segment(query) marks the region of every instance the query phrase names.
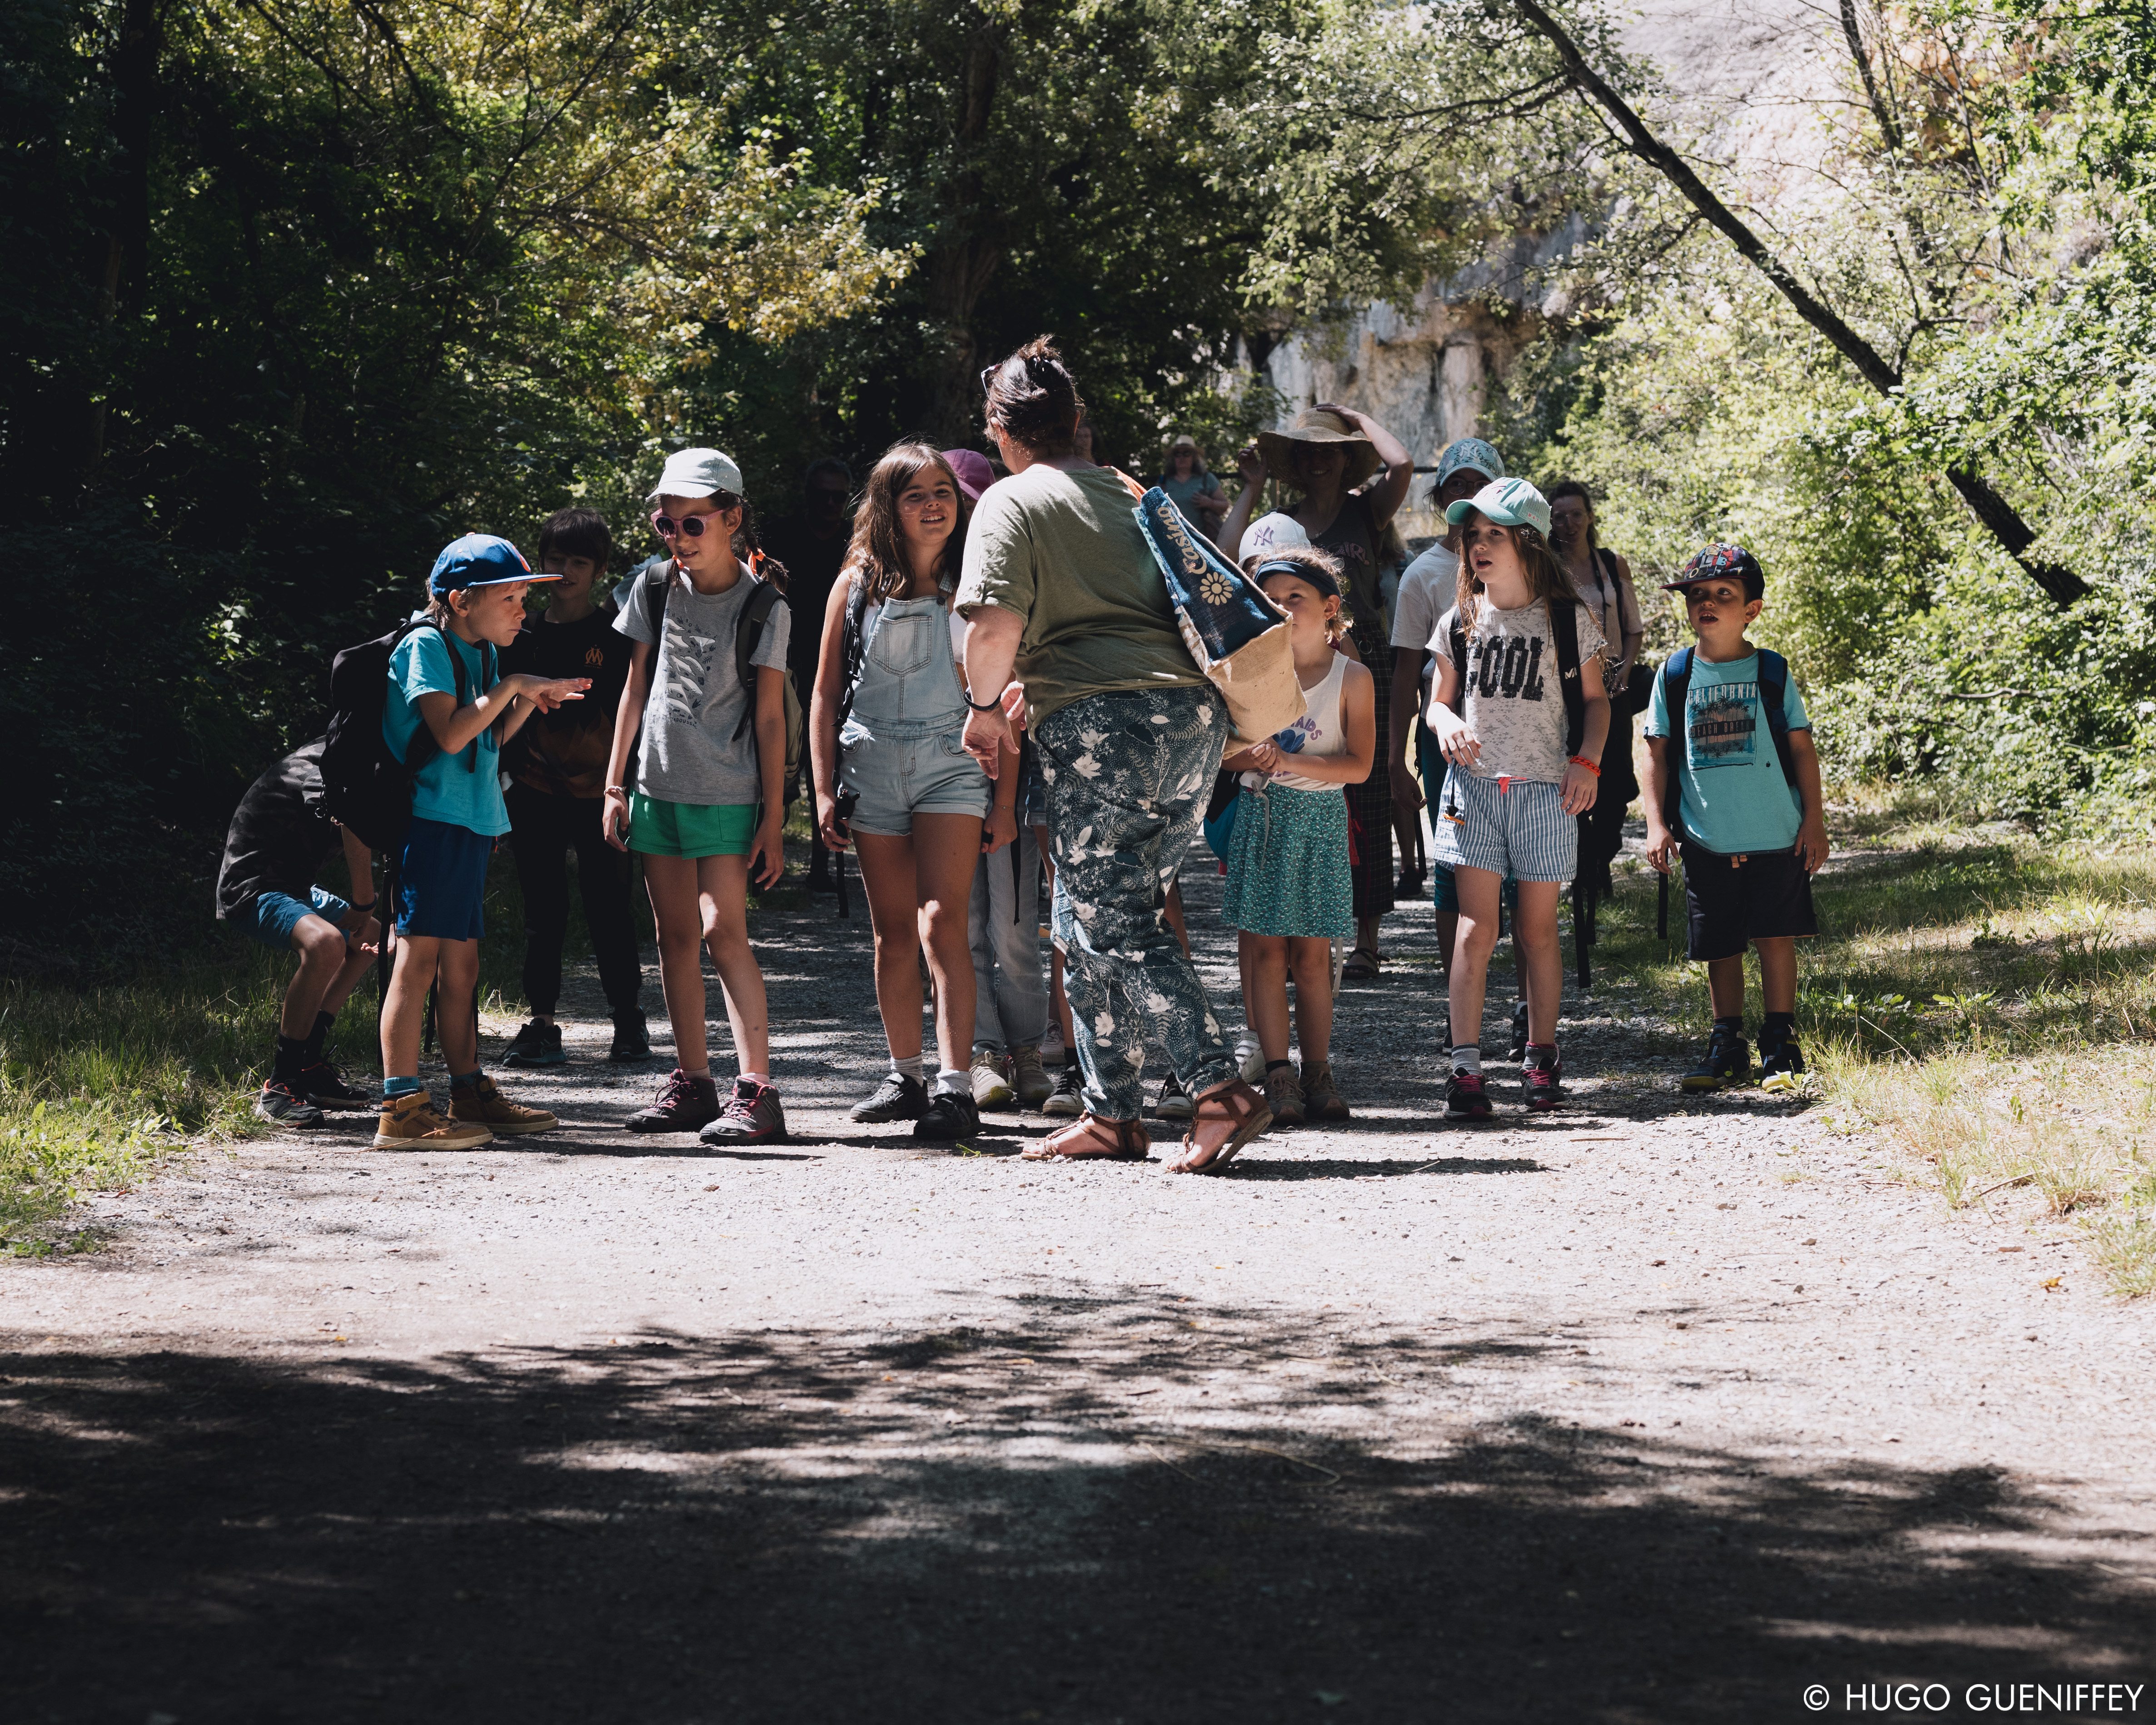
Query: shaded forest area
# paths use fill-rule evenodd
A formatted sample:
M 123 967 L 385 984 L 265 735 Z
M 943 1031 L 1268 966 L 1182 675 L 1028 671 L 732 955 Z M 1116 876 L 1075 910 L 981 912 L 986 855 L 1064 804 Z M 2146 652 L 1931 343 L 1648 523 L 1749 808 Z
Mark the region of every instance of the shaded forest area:
M 737 454 L 760 505 L 783 514 L 808 457 L 869 455 L 904 433 L 970 441 L 978 364 L 1043 328 L 1074 354 L 1110 454 L 1143 465 L 1171 427 L 1222 445 L 1277 408 L 1256 367 L 1290 329 L 1315 338 L 1361 305 L 1466 280 L 1532 338 L 1488 410 L 1517 469 L 1593 482 L 1606 532 L 1650 575 L 1712 536 L 1745 537 L 1778 582 L 1765 638 L 1795 657 L 1837 773 L 1932 782 L 1967 811 L 2070 834 L 2148 833 L 2156 735 L 2156 567 L 2147 500 L 2156 457 L 2156 152 L 2148 101 L 2156 28 L 2145 3 L 1845 6 L 1845 58 L 1805 137 L 1814 168 L 1771 202 L 1753 196 L 1717 118 L 1693 113 L 1590 12 L 1495 0 L 1435 13 L 1383 3 L 838 3 L 808 8 L 388 0 L 20 0 L 0 16 L 0 82 L 17 123 L 4 169 L 11 241 L 0 253 L 0 544 L 20 575 L 0 683 L 19 777 L 0 848 L 10 968 L 95 969 L 204 936 L 218 844 L 236 795 L 266 759 L 318 726 L 330 655 L 402 616 L 439 545 L 475 528 L 530 542 L 546 512 L 584 499 L 625 525 L 660 450 L 707 439 Z M 1588 239 L 1527 277 L 1487 267 L 1516 239 L 1579 218 Z

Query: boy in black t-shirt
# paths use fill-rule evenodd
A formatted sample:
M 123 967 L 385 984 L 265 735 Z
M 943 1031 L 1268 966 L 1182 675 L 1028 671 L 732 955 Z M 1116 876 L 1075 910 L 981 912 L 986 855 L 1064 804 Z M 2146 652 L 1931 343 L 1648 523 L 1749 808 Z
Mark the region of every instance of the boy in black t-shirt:
M 631 859 L 604 841 L 600 824 L 608 755 L 632 644 L 613 626 L 619 611 L 611 596 L 595 604 L 593 593 L 613 553 L 606 522 L 592 511 L 572 507 L 557 512 L 541 528 L 538 568 L 559 576 L 545 608 L 500 656 L 503 674 L 525 671 L 547 677 L 588 676 L 593 683 L 584 700 L 532 718 L 515 737 L 503 762 L 512 780 L 505 794 L 524 903 L 526 946 L 522 982 L 533 1015 L 512 1041 L 502 1063 L 512 1068 L 561 1064 L 566 1059 L 554 1014 L 561 988 L 562 957 L 569 906 L 567 853 L 576 848 L 583 907 L 615 1030 L 609 1059 L 640 1061 L 651 1054 L 639 995 L 641 975 L 633 910 Z
M 373 1098 L 348 1085 L 324 1052 L 333 1018 L 377 952 L 371 852 L 326 811 L 320 762 L 325 739 L 316 738 L 272 764 L 245 793 L 234 814 L 217 883 L 217 915 L 264 944 L 297 951 L 301 962 L 284 999 L 271 1071 L 257 1101 L 256 1111 L 264 1118 L 286 1127 L 318 1127 L 322 1108 L 372 1106 Z M 355 899 L 350 902 L 313 884 L 321 865 L 341 844 Z

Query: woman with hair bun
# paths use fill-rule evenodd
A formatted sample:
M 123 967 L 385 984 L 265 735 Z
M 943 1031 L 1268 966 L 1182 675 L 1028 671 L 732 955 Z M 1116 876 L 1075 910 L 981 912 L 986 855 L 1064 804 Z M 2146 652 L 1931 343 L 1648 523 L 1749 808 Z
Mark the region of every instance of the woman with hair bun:
M 1034 1158 L 1147 1158 L 1141 1081 L 1147 1040 L 1158 1042 L 1195 1107 L 1177 1172 L 1218 1170 L 1271 1122 L 1264 1098 L 1237 1076 L 1229 1043 L 1165 916 L 1166 888 L 1196 832 L 1230 730 L 1225 709 L 1184 648 L 1164 579 L 1136 521 L 1124 480 L 1076 454 L 1074 440 L 1084 403 L 1053 342 L 1042 336 L 983 372 L 987 425 L 1011 474 L 982 495 L 967 542 L 957 606 L 966 617 L 967 748 L 988 773 L 999 773 L 1012 735 L 1004 702 L 1022 699 L 1045 784 L 1055 876 L 1051 936 L 1064 957 L 1086 1096 L 1082 1116 L 1025 1153 Z

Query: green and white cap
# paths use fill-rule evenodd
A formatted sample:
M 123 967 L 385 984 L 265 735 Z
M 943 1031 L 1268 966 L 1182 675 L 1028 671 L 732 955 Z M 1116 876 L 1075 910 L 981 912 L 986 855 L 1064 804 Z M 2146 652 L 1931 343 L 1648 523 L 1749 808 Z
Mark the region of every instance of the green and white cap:
M 1533 485 L 1522 478 L 1496 480 L 1479 490 L 1472 499 L 1454 502 L 1445 511 L 1448 522 L 1457 526 L 1470 512 L 1478 513 L 1496 524 L 1508 526 L 1530 526 L 1547 541 L 1551 531 L 1551 515 L 1548 501 Z

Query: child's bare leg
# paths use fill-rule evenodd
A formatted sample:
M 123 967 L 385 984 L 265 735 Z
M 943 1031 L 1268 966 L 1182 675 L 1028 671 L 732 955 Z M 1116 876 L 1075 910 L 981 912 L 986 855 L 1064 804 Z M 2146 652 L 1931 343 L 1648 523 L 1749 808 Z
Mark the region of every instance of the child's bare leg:
M 422 1019 L 426 993 L 434 979 L 444 942 L 439 937 L 399 934 L 397 939 L 393 973 L 380 1022 L 382 1055 L 385 1077 L 415 1076 L 418 1071 Z
M 913 839 L 911 836 L 855 833 L 855 846 L 861 863 L 861 877 L 869 899 L 873 937 L 875 988 L 889 1051 L 895 1060 L 916 1059 L 921 1054 L 921 983 L 918 957 L 920 947 L 919 894 Z
M 1164 904 L 1164 915 L 1186 958 L 1191 957 L 1192 951 L 1188 934 L 1178 879 L 1170 883 L 1166 891 Z
M 768 1081 L 770 1073 L 767 1008 L 764 981 L 746 933 L 746 907 L 749 859 L 742 855 L 700 859 L 696 861 L 701 928 L 721 982 L 740 1072 Z
M 1562 959 L 1558 928 L 1558 903 L 1563 883 L 1522 881 L 1518 885 L 1518 907 L 1512 931 L 1516 950 L 1521 956 L 1529 1008 L 1529 1042 L 1544 1046 L 1554 1043 L 1562 986 Z
M 311 1034 L 318 1011 L 336 1009 L 324 1003 L 350 962 L 343 932 L 325 917 L 311 913 L 301 917 L 292 931 L 291 944 L 300 957 L 299 966 L 282 999 L 280 1033 L 288 1039 L 304 1040 Z M 348 983 L 338 995 L 339 1004 L 350 989 Z M 363 971 L 367 959 L 362 953 L 360 968 Z
M 1455 887 L 1459 903 L 1448 992 L 1453 1039 L 1458 1046 L 1479 1045 L 1487 967 L 1496 942 L 1502 880 L 1495 872 L 1462 866 L 1455 870 Z
M 702 927 L 699 901 L 698 860 L 645 855 L 643 858 L 644 880 L 653 909 L 663 994 L 675 1040 L 678 1067 L 691 1077 L 709 1077 L 710 1060 L 706 1020 L 706 994 L 701 967 Z
M 1707 971 L 1712 1015 L 1717 1018 L 1743 1018 L 1745 991 L 1743 953 L 1707 962 Z M 1792 952 L 1791 990 L 1794 995 L 1794 963 Z
M 1290 942 L 1286 937 L 1245 933 L 1238 947 L 1246 942 L 1245 998 L 1246 1014 L 1267 1064 L 1286 1060 L 1289 1055 L 1290 1024 L 1286 989 Z
M 358 983 L 375 964 L 376 954 L 367 950 L 362 943 L 348 946 L 344 957 L 316 1009 L 333 1016 L 338 1013 Z
M 977 979 L 973 963 L 968 919 L 973 877 L 981 854 L 981 819 L 952 814 L 917 814 L 914 818 L 914 863 L 920 935 L 935 982 L 937 1030 L 942 1071 L 965 1070 L 969 1060 L 977 1001 Z
M 1327 1060 L 1333 1009 L 1331 992 L 1331 941 L 1324 937 L 1291 937 L 1287 943 L 1290 963 L 1296 983 L 1295 1028 L 1304 1069 Z
M 436 1028 L 445 1063 L 453 1077 L 476 1072 L 480 1065 L 473 1005 L 479 974 L 479 950 L 477 939 L 440 942 L 436 1017 Z
M 1760 971 L 1763 1011 L 1772 1014 L 1794 1014 L 1797 974 L 1795 937 L 1774 937 L 1754 941 Z
M 1050 996 L 1054 1013 L 1062 1036 L 1067 1061 L 1075 1062 L 1076 1046 L 1072 1014 L 1065 986 L 1065 962 L 1062 949 L 1051 942 Z M 1050 829 L 1045 825 L 1034 826 L 1037 850 L 1042 860 L 1048 894 L 1043 906 L 1052 903 L 1055 875 Z

